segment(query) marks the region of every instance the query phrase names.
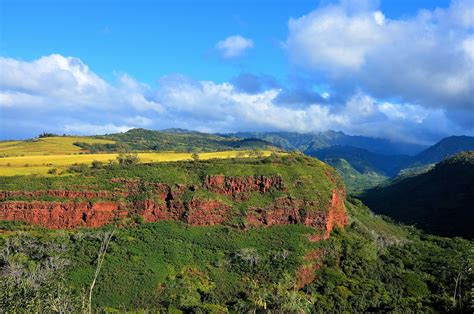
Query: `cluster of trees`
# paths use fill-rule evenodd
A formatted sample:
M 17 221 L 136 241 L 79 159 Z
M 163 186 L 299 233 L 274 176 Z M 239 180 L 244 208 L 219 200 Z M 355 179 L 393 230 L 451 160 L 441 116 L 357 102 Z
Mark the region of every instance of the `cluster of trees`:
M 157 226 L 147 224 L 121 231 L 117 237 L 102 230 L 70 233 L 58 232 L 43 233 L 39 230 L 29 233 L 21 232 L 2 239 L 1 246 L 0 307 L 7 312 L 26 310 L 50 312 L 90 312 L 112 308 L 134 310 L 141 309 L 165 311 L 202 312 L 208 313 L 278 311 L 295 313 L 318 312 L 454 312 L 462 312 L 469 308 L 469 283 L 472 278 L 468 266 L 470 241 L 426 236 L 415 231 L 402 241 L 381 241 L 381 230 L 370 230 L 361 221 L 353 223 L 344 230 L 337 230 L 328 240 L 313 245 L 323 253 L 313 282 L 303 287 L 297 285 L 295 273 L 304 260 L 305 250 L 297 251 L 308 231 L 291 226 L 241 233 L 227 229 L 193 228 L 181 227 L 173 222 L 164 222 Z M 149 279 L 157 275 L 152 271 L 164 267 L 175 269 L 166 278 L 155 281 Z M 86 275 L 80 282 L 75 281 L 79 274 Z M 386 223 L 382 228 L 400 228 Z M 284 245 L 286 249 L 278 249 L 278 245 Z
M 40 134 L 39 133 L 38 138 L 56 137 L 60 136 L 60 135 L 53 133 L 48 132 L 44 132 Z M 66 136 L 65 134 L 62 136 Z

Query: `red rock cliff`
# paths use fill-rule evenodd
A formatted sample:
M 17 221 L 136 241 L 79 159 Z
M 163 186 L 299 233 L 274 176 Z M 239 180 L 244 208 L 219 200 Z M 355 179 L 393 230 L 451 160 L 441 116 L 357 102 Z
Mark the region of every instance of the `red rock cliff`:
M 183 195 L 188 191 L 192 192 L 200 188 L 230 197 L 235 203 L 245 199 L 248 194 L 253 192 L 262 193 L 285 190 L 281 176 L 255 176 L 241 177 L 207 176 L 201 186 L 169 185 L 158 183 L 147 183 L 117 179 L 113 182 L 123 182 L 126 189 L 113 192 L 103 191 L 60 191 L 56 190 L 28 192 L 24 191 L 0 191 L 0 220 L 15 220 L 27 222 L 50 228 L 98 227 L 133 214 L 141 215 L 147 222 L 166 220 L 182 221 L 193 225 L 208 225 L 223 224 L 231 218 L 232 212 L 229 206 L 217 200 L 203 200 L 192 197 L 188 200 L 183 200 Z M 326 239 L 335 226 L 342 227 L 348 222 L 344 205 L 345 193 L 342 189 L 334 189 L 329 204 L 319 204 L 286 197 L 279 198 L 272 205 L 265 208 L 249 208 L 245 217 L 249 226 L 265 226 L 291 224 L 303 224 L 320 230 L 321 235 L 313 236 L 312 240 Z M 153 199 L 124 203 L 113 201 L 113 197 L 120 196 L 125 197 L 139 193 L 145 184 L 147 188 L 152 187 Z M 52 196 L 65 199 L 65 202 L 53 202 L 35 201 L 34 198 L 41 196 Z M 13 197 L 32 198 L 32 201 L 23 201 L 5 200 Z M 85 200 L 102 199 L 104 201 L 93 203 Z

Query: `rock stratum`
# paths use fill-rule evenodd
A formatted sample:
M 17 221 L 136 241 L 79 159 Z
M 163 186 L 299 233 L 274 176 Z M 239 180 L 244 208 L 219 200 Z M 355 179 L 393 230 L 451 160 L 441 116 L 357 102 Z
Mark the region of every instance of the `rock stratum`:
M 121 184 L 121 189 L 93 191 L 87 189 L 75 191 L 64 190 L 12 191 L 4 190 L 0 192 L 0 220 L 21 221 L 53 229 L 68 229 L 84 227 L 98 227 L 127 218 L 140 217 L 146 222 L 154 222 L 162 220 L 181 221 L 194 226 L 225 224 L 230 222 L 237 216 L 241 218 L 245 227 L 259 227 L 276 225 L 301 224 L 318 229 L 317 235 L 311 236 L 311 240 L 326 239 L 335 226 L 342 227 L 348 223 L 344 204 L 345 192 L 343 188 L 337 186 L 332 190 L 330 199 L 326 202 L 300 199 L 287 194 L 286 184 L 291 184 L 278 175 L 238 176 L 208 175 L 198 184 L 169 184 L 119 178 L 110 179 L 110 183 Z M 254 194 L 263 195 L 280 193 L 278 197 L 271 198 L 271 202 L 258 206 L 246 203 Z M 236 210 L 238 204 L 244 205 L 245 210 Z M 202 197 L 208 194 L 216 197 Z

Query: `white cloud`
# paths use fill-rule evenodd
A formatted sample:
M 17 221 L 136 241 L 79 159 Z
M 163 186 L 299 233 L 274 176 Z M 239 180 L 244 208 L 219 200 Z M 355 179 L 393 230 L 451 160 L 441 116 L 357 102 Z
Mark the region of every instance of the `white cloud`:
M 226 59 L 230 59 L 239 57 L 245 54 L 247 50 L 253 47 L 253 41 L 240 35 L 234 35 L 230 36 L 223 40 L 218 42 L 215 47 L 221 56 Z
M 406 102 L 416 103 L 428 107 L 434 107 L 458 110 L 474 110 L 474 78 L 473 37 L 474 17 L 471 0 L 454 0 L 449 8 L 430 11 L 423 10 L 413 17 L 394 19 L 388 19 L 377 9 L 375 4 L 359 7 L 348 5 L 354 1 L 343 1 L 339 3 L 321 7 L 299 18 L 289 20 L 289 35 L 285 44 L 292 62 L 319 75 L 323 74 L 336 89 L 361 88 L 377 98 L 397 97 Z
M 406 140 L 428 141 L 434 138 L 463 131 L 460 127 L 452 123 L 442 110 L 430 110 L 410 103 L 380 102 L 367 94 L 358 91 L 346 100 L 331 103 L 336 97 L 314 98 L 303 107 L 284 106 L 277 98 L 285 91 L 280 88 L 267 88 L 260 91 L 246 92 L 230 83 L 217 83 L 210 81 L 196 81 L 180 75 L 167 76 L 160 79 L 156 88 L 141 83 L 126 74 L 120 75 L 116 85 L 110 84 L 94 73 L 78 59 L 54 55 L 29 62 L 0 58 L 2 73 L 12 73 L 1 77 L 0 83 L 0 138 L 32 137 L 43 131 L 80 134 L 94 134 L 122 132 L 134 127 L 145 127 L 156 129 L 179 127 L 207 132 L 223 132 L 257 130 L 277 130 L 307 132 L 331 129 L 341 130 L 347 133 Z M 59 77 L 72 78 L 63 82 Z
M 384 14 L 380 11 L 377 11 L 373 13 L 374 21 L 375 19 L 376 24 L 381 26 L 385 24 L 385 18 Z
M 75 123 L 73 124 L 66 124 L 64 127 L 64 131 L 67 133 L 77 134 L 92 135 L 112 133 L 116 133 L 125 132 L 133 128 L 134 127 L 122 125 L 119 126 L 114 124 L 109 123 L 104 125 L 100 125 L 88 123 Z

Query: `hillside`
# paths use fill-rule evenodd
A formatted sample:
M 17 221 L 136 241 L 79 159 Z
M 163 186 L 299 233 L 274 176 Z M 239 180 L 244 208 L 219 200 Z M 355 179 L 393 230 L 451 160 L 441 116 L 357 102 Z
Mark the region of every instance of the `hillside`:
M 50 137 L 44 137 L 21 141 L 0 141 L 0 157 L 28 156 L 43 155 L 68 154 L 76 154 L 85 151 L 74 143 L 80 142 L 90 146 L 99 145 L 107 146 L 110 145 L 115 146 L 116 142 L 112 140 L 102 139 L 91 137 L 65 136 L 52 136 Z
M 79 169 L 88 167 L 93 164 L 104 165 L 111 163 L 116 163 L 118 157 L 122 154 L 117 152 L 101 153 L 93 153 L 80 152 L 82 153 L 64 154 L 30 155 L 0 158 L 0 171 L 3 176 L 29 175 L 56 176 L 67 176 Z M 143 153 L 132 153 L 141 162 L 170 162 L 188 160 L 193 160 L 193 154 L 185 152 L 147 152 Z M 275 152 L 267 150 L 250 151 L 246 150 L 228 150 L 230 151 L 206 152 L 197 154 L 197 157 L 202 160 L 212 159 L 239 158 L 248 158 L 258 156 L 268 156 Z
M 245 230 L 229 226 L 194 226 L 172 221 L 142 223 L 138 220 L 129 227 L 69 230 L 48 230 L 16 223 L 0 223 L 0 238 L 2 277 L 0 288 L 6 293 L 0 300 L 0 307 L 9 311 L 39 306 L 47 310 L 59 307 L 75 312 L 83 310 L 81 300 L 88 291 L 96 267 L 97 255 L 105 240 L 111 239 L 92 297 L 92 309 L 99 311 L 127 310 L 131 311 L 194 312 L 215 313 L 259 311 L 316 312 L 441 312 L 468 312 L 469 302 L 469 283 L 473 278 L 468 269 L 471 243 L 461 239 L 449 239 L 423 235 L 414 228 L 401 227 L 375 216 L 357 200 L 350 200 L 346 206 L 351 223 L 343 229 L 336 229 L 327 240 L 312 242 L 307 236 L 315 231 L 301 224 L 277 225 L 265 228 L 250 228 Z M 25 287 L 26 295 L 17 290 L 18 283 Z M 13 268 L 19 270 L 15 273 L 4 271 Z M 458 286 L 452 278 L 461 278 Z
M 466 267 L 471 245 L 468 241 L 425 236 L 413 228 L 397 226 L 374 215 L 356 199 L 345 200 L 344 186 L 335 170 L 316 159 L 295 154 L 259 158 L 131 164 L 112 164 L 86 168 L 69 176 L 30 176 L 0 177 L 0 288 L 4 293 L 0 300 L 0 307 L 8 312 L 16 312 L 26 308 L 41 308 L 45 311 L 83 312 L 98 260 L 102 264 L 92 296 L 92 309 L 96 311 L 174 311 L 216 313 L 257 311 L 316 312 L 421 311 L 461 311 L 467 307 L 469 274 Z M 463 279 L 453 300 L 455 276 Z
M 152 151 L 202 152 L 241 149 L 270 149 L 274 144 L 255 138 L 248 138 L 242 139 L 234 137 L 230 137 L 179 129 L 169 129 L 160 131 L 141 129 L 133 129 L 126 132 L 101 136 L 101 138 L 115 141 L 118 143 L 116 147 L 109 147 L 102 145 L 79 145 L 84 148 L 89 150 L 104 151 L 116 151 L 122 148 L 130 150 Z
M 330 165 L 336 169 L 342 177 L 346 186 L 348 193 L 353 194 L 358 194 L 368 189 L 376 186 L 386 182 L 389 178 L 379 173 L 373 171 L 368 168 L 363 172 L 360 172 L 352 167 L 352 165 L 346 160 L 342 158 L 326 158 L 322 160 Z
M 349 146 L 364 149 L 377 154 L 394 155 L 415 155 L 427 147 L 421 145 L 391 141 L 386 139 L 382 139 L 362 136 L 351 136 L 339 131 L 339 132 L 329 130 L 324 132 L 314 133 L 278 132 L 243 132 L 233 133 L 230 135 L 242 138 L 258 138 L 274 144 L 287 150 L 299 150 L 310 155 L 309 152 L 314 152 L 320 149 L 335 146 Z
M 92 168 L 86 168 L 74 175 L 63 177 L 0 177 L 0 219 L 35 222 L 45 227 L 60 228 L 70 228 L 84 226 L 99 226 L 136 214 L 148 221 L 171 219 L 199 225 L 228 224 L 236 223 L 262 225 L 282 224 L 303 222 L 325 233 L 337 215 L 331 211 L 332 206 L 343 203 L 345 192 L 333 169 L 317 160 L 297 155 L 266 158 L 261 162 L 250 159 L 212 161 L 137 164 L 126 166 L 113 164 Z
M 385 176 L 392 177 L 397 175 L 400 169 L 404 168 L 411 160 L 410 156 L 402 155 L 386 155 L 374 153 L 361 148 L 357 148 L 348 146 L 333 146 L 328 148 L 324 148 L 314 151 L 306 151 L 308 155 L 316 157 L 320 159 L 339 158 L 345 159 L 355 169 L 359 172 L 362 173 L 374 172 Z
M 460 152 L 474 149 L 474 137 L 464 136 L 453 136 L 445 138 L 427 148 L 421 145 L 411 144 L 361 136 L 353 136 L 347 135 L 342 132 L 327 131 L 318 133 L 272 132 L 244 132 L 232 134 L 241 138 L 252 137 L 262 139 L 287 150 L 299 150 L 308 155 L 323 159 L 344 159 L 359 172 L 363 173 L 369 171 L 378 173 L 385 176 L 394 177 L 403 169 L 420 167 L 438 162 L 449 156 Z
M 450 156 L 458 153 L 464 151 L 474 150 L 474 137 L 466 136 L 452 136 L 443 139 L 432 146 L 421 152 L 415 156 L 412 162 L 412 166 L 417 166 L 430 164 L 439 162 L 446 158 Z
M 428 232 L 448 236 L 461 236 L 472 239 L 474 235 L 473 227 L 474 219 L 474 152 L 470 151 L 458 154 L 439 163 L 430 171 L 417 175 L 397 180 L 388 185 L 368 191 L 363 197 L 364 202 L 377 213 L 386 215 L 403 222 L 416 225 Z

